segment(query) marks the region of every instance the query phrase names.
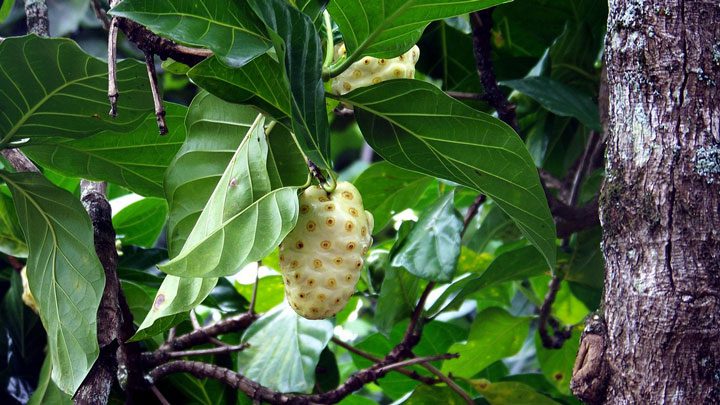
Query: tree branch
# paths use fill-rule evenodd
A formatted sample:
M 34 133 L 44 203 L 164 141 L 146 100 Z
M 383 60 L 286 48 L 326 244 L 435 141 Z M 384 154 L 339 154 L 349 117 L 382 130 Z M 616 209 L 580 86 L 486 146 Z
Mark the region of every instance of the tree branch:
M 0 153 L 10 164 L 16 171 L 21 172 L 31 172 L 40 173 L 39 169 L 35 165 L 23 152 L 18 149 L 2 149 Z
M 164 107 L 160 94 L 154 59 L 154 54 L 150 52 L 145 52 L 145 63 L 147 68 L 148 76 L 152 93 L 157 124 L 160 135 L 164 135 L 168 133 L 168 130 L 165 118 L 166 113 Z
M 352 353 L 376 363 L 381 362 L 382 358 L 377 357 L 369 353 L 363 351 L 333 336 L 332 342 L 341 347 L 342 347 Z M 421 375 L 415 371 L 400 368 L 393 370 L 399 373 L 428 385 L 433 385 L 439 383 L 441 380 Z
M 546 296 L 540 310 L 538 331 L 544 347 L 551 349 L 557 349 L 561 347 L 567 339 L 571 337 L 572 332 L 571 328 L 562 327 L 551 315 L 551 310 L 562 281 L 559 276 L 554 275 L 550 282 Z M 549 323 L 555 330 L 551 336 L 547 329 Z
M 193 66 L 201 62 L 212 55 L 211 51 L 204 49 L 189 48 L 178 44 L 172 41 L 158 36 L 143 26 L 130 20 L 123 18 L 118 18 L 118 25 L 120 29 L 130 41 L 134 43 L 139 49 L 145 53 L 151 53 L 158 56 L 163 60 L 169 58 L 185 64 L 189 66 Z
M 509 102 L 498 86 L 491 57 L 491 41 L 492 16 L 493 8 L 485 10 L 471 13 L 470 18 L 473 40 L 473 48 L 477 66 L 477 70 L 484 89 L 483 99 L 489 103 L 497 112 L 500 119 L 508 124 L 518 133 L 519 129 L 515 112 L 515 106 Z
M 45 0 L 25 0 L 25 13 L 28 32 L 43 37 L 49 37 L 49 28 L 48 9 Z

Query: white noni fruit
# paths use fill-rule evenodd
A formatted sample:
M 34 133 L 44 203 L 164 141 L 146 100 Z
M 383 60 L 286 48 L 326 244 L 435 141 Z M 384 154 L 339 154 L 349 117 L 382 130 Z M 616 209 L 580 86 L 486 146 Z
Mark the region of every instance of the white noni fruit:
M 332 84 L 332 90 L 334 94 L 339 95 L 345 94 L 355 89 L 368 86 L 392 79 L 414 78 L 415 72 L 415 65 L 418 60 L 420 51 L 416 44 L 407 52 L 395 58 L 387 59 L 380 59 L 367 56 L 352 64 L 349 68 L 333 79 Z M 345 44 L 341 44 L 336 51 L 336 57 L 338 58 L 346 54 Z
M 328 193 L 319 186 L 311 186 L 304 191 L 299 198 L 299 214 L 297 224 L 280 245 L 280 263 L 284 281 L 286 297 L 291 307 L 300 315 L 309 319 L 323 319 L 333 316 L 345 306 L 354 292 L 363 264 L 363 259 L 372 243 L 372 231 L 374 223 L 372 215 L 364 209 L 360 193 L 351 183 L 340 182 L 332 193 Z

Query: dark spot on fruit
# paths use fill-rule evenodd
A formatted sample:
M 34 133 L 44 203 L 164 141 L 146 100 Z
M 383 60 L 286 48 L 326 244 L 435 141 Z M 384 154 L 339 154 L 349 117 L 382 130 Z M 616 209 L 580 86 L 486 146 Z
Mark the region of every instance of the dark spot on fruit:
M 361 236 L 366 236 L 367 232 L 367 228 L 363 226 L 361 229 Z
M 348 212 L 354 217 L 358 217 L 359 214 L 358 213 L 357 209 L 356 209 L 352 207 L 348 209 Z
M 335 223 L 335 219 L 331 217 L 329 218 L 327 218 L 325 222 L 327 226 L 333 226 Z
M 351 221 L 347 221 L 345 225 L 345 230 L 349 232 L 353 231 L 354 225 Z
M 326 250 L 331 248 L 332 245 L 330 241 L 326 240 L 325 240 L 320 243 L 321 248 L 326 249 Z
M 316 225 L 314 221 L 309 221 L 306 225 L 306 229 L 311 232 L 312 232 L 316 229 Z
M 296 244 L 296 248 L 298 249 L 302 249 L 304 247 L 304 243 L 301 241 L 297 241 Z
M 309 206 L 307 205 L 301 205 L 300 208 L 300 213 L 301 213 L 305 214 L 309 212 Z
M 340 257 L 336 257 L 334 260 L 334 262 L 336 265 L 340 265 L 343 261 L 344 260 Z
M 353 200 L 354 197 L 352 193 L 348 191 L 343 191 L 341 195 L 346 199 L 351 200 Z
M 349 242 L 346 246 L 347 250 L 352 251 L 356 246 L 357 245 L 353 242 Z
M 323 265 L 321 260 L 317 259 L 314 259 L 313 262 L 313 267 L 317 269 L 322 268 Z
M 336 286 L 336 280 L 333 278 L 329 278 L 326 283 L 328 287 L 333 288 Z
M 307 285 L 312 287 L 313 285 L 314 287 L 315 281 L 314 279 L 313 279 L 308 279 L 307 281 Z

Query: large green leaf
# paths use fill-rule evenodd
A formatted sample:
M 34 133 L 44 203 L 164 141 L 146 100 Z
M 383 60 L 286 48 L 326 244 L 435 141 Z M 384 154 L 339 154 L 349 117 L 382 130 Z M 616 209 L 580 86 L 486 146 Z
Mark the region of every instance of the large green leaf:
M 12 199 L 4 194 L 0 192 L 0 252 L 17 257 L 27 257 L 28 252 L 28 248 L 25 242 L 17 217 Z
M 471 108 L 451 98 L 431 84 L 415 80 L 404 79 L 389 81 L 353 91 L 340 99 L 355 106 L 356 117 L 366 139 L 376 152 L 390 162 L 405 169 L 447 179 L 477 190 L 492 198 L 516 223 L 523 233 L 542 253 L 549 265 L 554 266 L 556 250 L 555 245 L 555 226 L 534 164 L 523 142 L 512 129 L 501 121 Z
M 309 158 L 319 164 L 324 164 L 329 168 L 330 145 L 329 126 L 325 107 L 324 86 L 322 79 L 322 68 L 323 50 L 312 20 L 307 16 L 284 0 L 249 0 L 254 10 L 262 18 L 271 34 L 280 65 L 284 68 L 284 78 L 289 86 L 292 124 L 293 131 L 298 137 Z
M 514 0 L 495 9 L 493 13 L 493 33 L 496 37 L 494 42 L 497 48 L 517 56 L 526 56 L 541 57 L 545 51 L 562 32 L 568 19 L 572 16 L 574 9 L 572 0 Z
M 328 10 L 339 27 L 349 53 L 360 47 L 365 47 L 363 54 L 381 58 L 389 58 L 397 56 L 411 48 L 419 39 L 424 29 L 430 22 L 487 8 L 507 2 L 508 0 L 379 0 L 372 1 L 353 0 L 334 0 L 329 3 Z
M 179 254 L 160 268 L 164 273 L 185 277 L 216 277 L 233 274 L 248 263 L 260 260 L 270 253 L 294 227 L 298 213 L 297 187 L 285 187 L 273 190 L 267 166 L 268 148 L 263 116 L 258 116 L 227 167 Z
M 526 246 L 503 253 L 496 258 L 484 272 L 471 274 L 459 279 L 448 286 L 432 304 L 429 312 L 433 314 L 441 312 L 445 309 L 459 304 L 470 295 L 484 288 L 502 283 L 507 281 L 518 280 L 540 275 L 548 272 L 548 267 L 539 252 L 531 246 Z
M 589 95 L 583 94 L 579 91 L 563 84 L 548 77 L 539 76 L 517 80 L 505 81 L 501 83 L 534 99 L 545 108 L 554 113 L 561 116 L 567 116 L 576 118 L 589 128 L 600 131 L 601 127 L 597 105 Z
M 126 207 L 114 215 L 112 221 L 118 237 L 125 245 L 135 245 L 143 247 L 152 247 L 159 236 L 165 223 L 168 209 L 165 199 L 151 198 L 145 198 L 134 203 Z
M 383 229 L 394 215 L 408 208 L 413 208 L 420 199 L 423 193 L 435 180 L 431 177 L 401 169 L 387 162 L 378 162 L 367 168 L 354 182 L 362 196 L 364 207 L 373 214 L 375 221 L 375 234 Z
M 257 58 L 240 68 L 228 67 L 215 58 L 209 58 L 192 68 L 187 74 L 194 83 L 220 98 L 229 102 L 254 105 L 280 119 L 291 116 L 291 107 L 288 87 L 282 78 L 283 74 L 282 68 L 270 55 L 266 54 Z
M 209 48 L 227 64 L 241 66 L 256 57 L 266 52 L 270 47 L 271 43 L 264 30 L 261 23 L 254 14 L 245 0 L 228 1 L 212 0 L 157 0 L 153 1 L 135 0 L 124 0 L 110 11 L 112 15 L 133 19 L 156 33 L 190 45 Z
M 96 316 L 105 282 L 104 271 L 94 251 L 92 224 L 80 202 L 69 193 L 53 185 L 41 175 L 33 173 L 12 173 L 0 172 L 0 176 L 10 187 L 15 202 L 20 225 L 25 235 L 29 250 L 27 265 L 29 286 L 38 304 L 41 319 L 48 335 L 49 352 L 53 363 L 53 381 L 65 392 L 72 394 L 82 382 L 98 355 Z
M 68 176 L 78 177 L 100 181 L 109 181 L 127 188 L 141 195 L 164 197 L 162 183 L 166 169 L 185 139 L 185 129 L 183 122 L 188 108 L 176 104 L 166 103 L 166 118 L 170 132 L 167 136 L 158 136 L 155 113 L 150 113 L 140 127 L 130 132 L 105 131 L 87 138 L 61 141 L 55 143 L 23 147 L 23 150 L 43 167 L 48 167 Z
M 416 65 L 418 70 L 434 78 L 442 80 L 442 89 L 447 90 L 473 92 L 481 92 L 482 87 L 478 78 L 477 66 L 473 51 L 472 36 L 460 31 L 444 21 L 440 21 L 431 25 L 425 32 L 419 44 L 422 50 L 421 57 Z
M 466 343 L 455 343 L 447 350 L 452 353 L 460 353 L 460 358 L 445 361 L 442 368 L 443 372 L 467 378 L 471 377 L 496 361 L 514 354 L 521 349 L 523 343 L 529 332 L 531 317 L 515 317 L 500 308 L 488 308 L 478 314 L 472 326 Z
M 402 402 L 405 405 L 435 405 L 439 403 L 439 398 L 442 398 L 442 405 L 467 405 L 467 401 L 454 391 L 448 387 L 432 386 L 424 385 L 416 388 L 410 397 L 406 401 Z
M 520 238 L 520 234 L 512 221 L 496 206 L 493 204 L 488 213 L 483 219 L 479 227 L 472 235 L 467 242 L 467 246 L 471 249 L 478 252 L 483 252 L 491 241 L 498 240 L 505 242 L 516 240 Z
M 241 107 L 225 102 L 207 93 L 200 93 L 193 101 L 188 111 L 185 124 L 188 133 L 185 142 L 169 166 L 165 179 L 165 192 L 169 208 L 168 228 L 167 235 L 170 257 L 177 256 L 234 153 L 257 114 L 251 107 Z M 164 279 L 157 296 L 155 301 L 158 306 L 151 309 L 134 338 L 140 340 L 156 335 L 184 319 L 185 313 L 199 304 L 209 295 L 217 281 L 213 279 L 181 278 L 169 275 Z
M 147 83 L 147 74 L 144 65 L 134 60 L 124 60 L 117 64 L 117 82 L 122 93 L 122 100 L 118 106 L 118 115 L 115 119 L 108 115 L 109 106 L 107 96 L 107 64 L 84 53 L 76 43 L 68 39 L 46 39 L 32 35 L 6 39 L 0 43 L 0 146 L 13 142 L 20 143 L 35 143 L 58 137 L 80 138 L 106 130 L 126 132 L 138 126 L 152 109 L 151 95 Z
M 387 267 L 385 271 L 385 275 L 377 302 L 374 319 L 374 323 L 382 334 L 389 334 L 396 322 L 411 314 L 415 306 L 419 291 L 419 279 L 402 268 Z
M 207 93 L 200 93 L 193 101 L 188 111 L 185 123 L 188 134 L 185 142 L 169 166 L 165 179 L 165 193 L 169 207 L 168 238 L 170 257 L 177 256 L 224 171 L 253 121 L 257 115 L 256 111 L 249 107 L 240 107 L 223 101 Z
M 422 213 L 417 223 L 412 229 L 399 248 L 393 255 L 391 264 L 395 267 L 402 267 L 416 276 L 432 281 L 446 282 L 451 280 L 459 258 L 461 246 L 461 232 L 463 228 L 463 221 L 453 204 L 455 192 L 450 192 Z
M 266 387 L 281 392 L 309 392 L 314 386 L 315 370 L 321 353 L 333 335 L 333 323 L 327 320 L 307 320 L 296 314 L 284 301 L 274 309 L 263 316 L 250 326 L 241 340 L 251 346 L 238 354 L 237 364 L 239 372 L 248 378 Z
M 164 280 L 157 293 L 150 309 L 132 340 L 143 340 L 161 333 L 185 319 L 188 312 L 204 301 L 218 282 L 216 278 L 184 278 L 172 276 L 167 276 Z

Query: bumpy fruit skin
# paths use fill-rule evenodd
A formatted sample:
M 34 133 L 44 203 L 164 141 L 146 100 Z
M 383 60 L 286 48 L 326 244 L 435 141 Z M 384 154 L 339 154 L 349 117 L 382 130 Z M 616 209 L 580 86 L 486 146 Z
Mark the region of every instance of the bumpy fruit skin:
M 28 282 L 27 273 L 27 267 L 23 267 L 21 271 L 21 277 L 23 289 L 22 298 L 23 302 L 36 313 L 38 314 L 39 308 L 30 290 Z
M 325 319 L 338 313 L 347 303 L 354 292 L 363 264 L 363 259 L 372 243 L 372 231 L 374 223 L 372 214 L 364 210 L 360 193 L 352 184 L 341 181 L 330 195 L 319 186 L 312 186 L 306 189 L 299 198 L 299 215 L 297 224 L 280 245 L 280 263 L 285 285 L 285 293 L 291 307 L 300 315 L 309 319 Z
M 416 44 L 408 51 L 404 54 L 392 59 L 379 59 L 372 57 L 365 57 L 354 63 L 346 70 L 332 80 L 332 90 L 334 94 L 339 95 L 345 94 L 355 89 L 368 86 L 392 79 L 410 78 L 414 78 L 415 70 L 415 65 L 419 57 L 420 50 Z M 345 45 L 341 44 L 336 52 L 336 57 L 344 56 L 346 53 Z

